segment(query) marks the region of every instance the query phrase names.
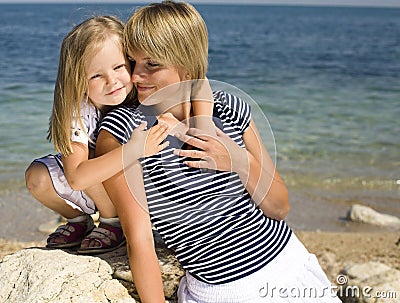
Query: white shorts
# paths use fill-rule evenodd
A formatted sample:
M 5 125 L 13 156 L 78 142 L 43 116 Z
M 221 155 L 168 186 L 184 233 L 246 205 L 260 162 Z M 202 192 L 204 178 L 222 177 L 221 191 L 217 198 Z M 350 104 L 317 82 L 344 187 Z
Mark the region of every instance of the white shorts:
M 317 303 L 340 303 L 341 301 L 336 295 L 333 290 L 332 285 L 320 266 L 315 255 L 310 254 L 293 232 L 288 243 L 282 252 L 262 269 L 246 277 L 229 283 L 216 285 L 205 283 L 198 280 L 188 273 L 181 279 L 178 291 L 178 303 L 255 303 L 288 302 L 298 303 L 302 302 Z
M 68 183 L 65 176 L 61 159 L 61 153 L 56 155 L 51 155 L 45 156 L 41 158 L 36 159 L 32 162 L 39 162 L 44 164 L 47 168 L 54 188 L 59 197 L 65 200 L 66 203 L 72 207 L 81 211 L 87 214 L 94 214 L 96 211 L 95 202 L 83 191 L 73 190 Z

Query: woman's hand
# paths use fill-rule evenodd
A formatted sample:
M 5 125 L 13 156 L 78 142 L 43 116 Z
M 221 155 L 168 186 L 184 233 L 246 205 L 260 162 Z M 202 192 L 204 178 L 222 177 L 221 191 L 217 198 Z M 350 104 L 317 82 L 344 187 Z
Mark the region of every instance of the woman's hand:
M 188 166 L 196 168 L 220 170 L 221 171 L 230 171 L 237 172 L 247 165 L 248 158 L 246 149 L 242 148 L 220 129 L 216 128 L 216 136 L 211 136 L 196 128 L 190 128 L 186 134 L 176 133 L 175 136 L 180 140 L 198 149 L 185 150 L 181 149 L 174 151 L 174 155 L 191 158 L 197 160 L 190 160 L 183 162 Z
M 227 135 L 216 127 L 216 136 L 205 135 L 198 129 L 189 129 L 188 134 L 177 133 L 176 137 L 199 150 L 184 150 L 180 149 L 174 151 L 175 155 L 193 158 L 184 162 L 187 165 L 194 168 L 213 169 L 223 171 L 231 171 L 237 173 L 246 189 L 249 193 L 256 204 L 263 212 L 268 217 L 278 220 L 284 219 L 290 209 L 287 188 L 276 169 L 262 141 L 254 121 L 251 121 L 250 125 L 243 134 L 243 138 L 246 148 L 242 148 Z

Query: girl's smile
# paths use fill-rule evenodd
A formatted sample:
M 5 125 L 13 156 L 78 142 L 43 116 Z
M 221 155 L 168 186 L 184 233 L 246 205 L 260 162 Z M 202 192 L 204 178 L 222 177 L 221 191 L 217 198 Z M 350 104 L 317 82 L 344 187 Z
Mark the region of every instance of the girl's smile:
M 88 78 L 89 85 L 88 90 L 88 95 L 91 101 L 96 104 L 97 108 L 103 105 L 117 105 L 123 102 L 133 87 L 130 75 L 130 65 L 124 54 L 121 46 L 112 39 L 105 40 L 104 46 L 91 58 L 90 58 L 85 66 L 86 73 Z

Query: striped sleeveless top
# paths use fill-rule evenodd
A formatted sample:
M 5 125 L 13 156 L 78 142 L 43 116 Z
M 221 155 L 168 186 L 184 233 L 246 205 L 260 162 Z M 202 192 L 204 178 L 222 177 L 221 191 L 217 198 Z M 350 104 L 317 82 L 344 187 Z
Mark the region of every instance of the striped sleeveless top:
M 143 170 L 144 183 L 151 221 L 169 248 L 173 249 L 182 267 L 199 280 L 212 284 L 228 283 L 256 272 L 276 257 L 286 245 L 292 232 L 284 220 L 279 221 L 266 217 L 253 201 L 236 173 L 217 171 L 210 172 L 186 166 L 183 162 L 185 158 L 173 155 L 173 149 L 182 147 L 183 143 L 174 137 L 168 136 L 166 140 L 170 141 L 170 146 L 153 156 L 140 159 Z M 251 122 L 250 106 L 239 98 L 222 91 L 216 91 L 214 95 L 214 123 L 244 149 L 242 135 Z M 133 130 L 144 120 L 148 121 L 149 128 L 156 119 L 140 107 L 135 109 L 120 107 L 108 113 L 101 123 L 100 130 L 107 130 L 122 144 L 127 142 Z

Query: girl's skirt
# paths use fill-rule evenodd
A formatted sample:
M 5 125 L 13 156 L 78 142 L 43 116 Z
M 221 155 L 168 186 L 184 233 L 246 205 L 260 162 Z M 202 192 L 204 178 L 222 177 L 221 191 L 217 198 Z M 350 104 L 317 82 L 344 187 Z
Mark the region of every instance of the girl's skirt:
M 47 167 L 53 186 L 56 192 L 60 198 L 64 199 L 65 202 L 72 207 L 81 211 L 87 214 L 94 214 L 96 211 L 95 202 L 83 191 L 73 190 L 68 183 L 65 176 L 61 159 L 61 153 L 56 155 L 48 155 L 41 158 L 35 159 L 34 162 L 39 162 L 43 164 Z

